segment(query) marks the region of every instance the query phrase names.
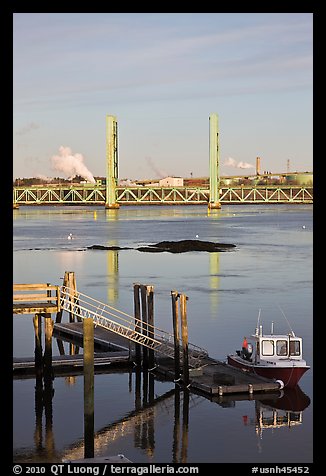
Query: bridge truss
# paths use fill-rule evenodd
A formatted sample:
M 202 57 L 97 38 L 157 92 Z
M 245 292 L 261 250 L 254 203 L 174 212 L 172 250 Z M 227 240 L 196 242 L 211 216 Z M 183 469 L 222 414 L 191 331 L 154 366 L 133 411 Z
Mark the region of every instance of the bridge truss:
M 38 186 L 18 186 L 13 188 L 13 203 L 19 205 L 106 205 L 106 185 L 77 184 L 76 185 Z M 283 185 L 285 186 L 267 185 L 238 185 L 236 186 L 221 186 L 219 190 L 221 204 L 297 203 L 313 204 L 313 186 Z M 201 187 L 182 187 L 135 186 L 131 187 L 116 187 L 116 203 L 123 205 L 154 205 L 205 204 L 209 204 L 209 189 Z

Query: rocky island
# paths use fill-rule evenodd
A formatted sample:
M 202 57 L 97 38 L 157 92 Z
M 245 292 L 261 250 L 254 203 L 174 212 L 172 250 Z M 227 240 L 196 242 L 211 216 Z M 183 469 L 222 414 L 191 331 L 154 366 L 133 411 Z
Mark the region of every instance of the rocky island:
M 233 249 L 237 245 L 225 243 L 216 243 L 208 241 L 194 240 L 182 240 L 178 241 L 164 241 L 154 244 L 140 247 L 136 248 L 124 247 L 113 246 L 93 245 L 86 248 L 96 250 L 112 250 L 135 249 L 142 252 L 161 252 L 180 253 L 194 251 L 216 252 L 229 251 Z

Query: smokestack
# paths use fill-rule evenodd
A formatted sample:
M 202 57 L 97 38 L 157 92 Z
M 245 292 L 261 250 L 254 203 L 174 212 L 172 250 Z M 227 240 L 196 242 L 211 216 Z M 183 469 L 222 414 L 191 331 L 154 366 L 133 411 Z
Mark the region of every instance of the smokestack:
M 260 175 L 260 161 L 261 161 L 260 157 L 256 157 L 256 174 L 257 176 Z

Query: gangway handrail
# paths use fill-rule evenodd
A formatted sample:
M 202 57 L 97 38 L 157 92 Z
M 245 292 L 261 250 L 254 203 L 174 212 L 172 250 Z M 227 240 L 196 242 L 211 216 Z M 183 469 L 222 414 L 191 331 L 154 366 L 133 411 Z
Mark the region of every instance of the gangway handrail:
M 99 301 L 85 294 L 65 286 L 61 286 L 61 305 L 62 309 L 82 319 L 88 317 L 92 318 L 94 323 L 128 339 L 160 353 L 174 359 L 174 335 L 146 322 L 147 335 L 135 329 L 141 329 L 142 321 L 105 303 Z M 189 366 L 194 367 L 200 366 L 202 358 L 208 355 L 207 350 L 188 342 Z M 180 341 L 180 356 L 183 357 L 182 352 L 182 344 Z M 101 306 L 101 314 L 97 313 Z

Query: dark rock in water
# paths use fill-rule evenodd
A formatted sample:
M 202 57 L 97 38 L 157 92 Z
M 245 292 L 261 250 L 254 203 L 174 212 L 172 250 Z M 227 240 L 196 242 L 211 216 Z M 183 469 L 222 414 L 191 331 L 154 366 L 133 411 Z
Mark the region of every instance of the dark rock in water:
M 215 252 L 228 251 L 236 246 L 234 244 L 216 243 L 207 241 L 193 240 L 183 240 L 179 241 L 163 241 L 152 245 L 141 247 L 136 248 L 113 246 L 93 245 L 86 248 L 96 250 L 114 250 L 135 249 L 142 252 L 149 252 L 153 253 L 157 252 L 161 252 L 180 253 L 192 251 L 198 251 Z
M 174 253 L 181 253 L 191 251 L 199 251 L 214 252 L 227 251 L 235 247 L 235 244 L 216 243 L 207 241 L 195 240 L 182 240 L 180 241 L 165 241 L 145 247 L 138 248 L 138 251 L 155 252 L 162 252 L 164 251 Z
M 130 249 L 134 249 L 132 248 L 126 247 L 112 246 L 94 245 L 90 246 L 88 246 L 87 249 L 98 250 L 117 250 Z

